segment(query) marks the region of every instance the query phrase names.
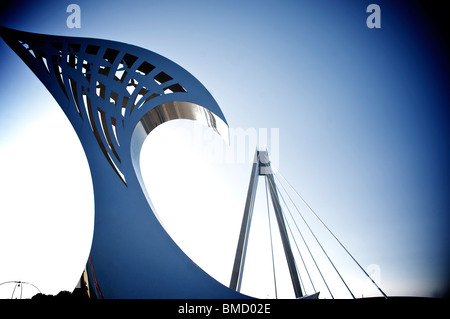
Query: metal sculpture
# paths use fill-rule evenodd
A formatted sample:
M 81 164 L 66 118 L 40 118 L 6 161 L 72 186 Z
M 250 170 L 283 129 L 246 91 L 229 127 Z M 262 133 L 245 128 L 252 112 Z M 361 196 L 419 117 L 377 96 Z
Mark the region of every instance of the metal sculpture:
M 46 35 L 24 32 L 1 27 L 0 34 L 4 40 L 28 66 L 52 94 L 70 121 L 78 136 L 87 157 L 92 177 L 95 202 L 95 216 L 93 240 L 89 258 L 86 266 L 89 282 L 97 298 L 248 298 L 246 296 L 226 287 L 211 277 L 184 254 L 163 228 L 152 208 L 141 177 L 139 161 L 141 147 L 147 135 L 157 126 L 170 120 L 185 119 L 201 121 L 223 136 L 227 136 L 227 123 L 217 103 L 201 83 L 185 70 L 173 62 L 155 53 L 132 45 L 99 39 L 81 38 Z

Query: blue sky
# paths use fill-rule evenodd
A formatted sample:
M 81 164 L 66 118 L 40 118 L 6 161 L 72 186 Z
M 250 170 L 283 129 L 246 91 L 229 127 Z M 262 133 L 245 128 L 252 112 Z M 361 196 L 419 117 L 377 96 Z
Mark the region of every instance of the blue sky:
M 368 29 L 366 23 L 368 1 L 321 1 L 126 1 L 99 2 L 77 1 L 81 8 L 81 29 L 69 29 L 66 25 L 68 1 L 49 2 L 44 5 L 32 2 L 18 3 L 16 11 L 1 20 L 3 25 L 20 30 L 51 34 L 102 38 L 130 43 L 152 50 L 176 62 L 197 77 L 212 94 L 220 106 L 231 128 L 279 130 L 279 143 L 271 144 L 278 169 L 335 232 L 364 267 L 378 264 L 381 275 L 381 286 L 388 295 L 410 295 L 429 296 L 442 294 L 448 286 L 449 133 L 448 66 L 442 33 L 418 6 L 399 1 L 375 1 L 381 8 L 381 29 Z M 93 199 L 88 166 L 75 134 L 50 95 L 18 57 L 3 42 L 1 46 L 0 151 L 3 170 L 0 247 L 1 251 L 0 282 L 11 280 L 30 281 L 48 293 L 71 289 L 78 279 L 88 253 L 93 214 Z M 208 150 L 212 143 L 223 143 L 221 139 L 182 121 L 168 124 L 151 134 L 144 146 L 142 170 L 152 176 L 146 184 L 159 214 L 182 248 L 197 262 L 221 282 L 228 284 L 251 168 L 251 163 L 218 163 Z M 163 194 L 151 193 L 161 187 L 183 195 L 194 179 L 196 183 L 193 194 L 186 194 L 185 203 L 194 216 L 179 216 Z M 364 278 L 354 280 L 358 296 L 376 293 L 363 287 Z M 249 255 L 248 274 L 257 265 L 258 259 Z M 209 205 L 224 206 L 211 217 Z M 41 267 L 47 271 L 30 271 L 30 261 Z M 194 130 L 201 130 L 203 144 L 195 140 Z M 249 292 L 260 291 L 248 282 L 243 284 Z M 205 203 L 200 195 L 206 191 L 212 203 Z M 273 296 L 270 287 L 258 297 Z M 247 158 L 252 158 L 254 145 L 250 145 Z M 30 249 L 30 241 L 39 242 L 43 243 Z M 180 163 L 178 155 L 183 153 L 184 161 Z M 225 153 L 233 151 L 224 145 Z

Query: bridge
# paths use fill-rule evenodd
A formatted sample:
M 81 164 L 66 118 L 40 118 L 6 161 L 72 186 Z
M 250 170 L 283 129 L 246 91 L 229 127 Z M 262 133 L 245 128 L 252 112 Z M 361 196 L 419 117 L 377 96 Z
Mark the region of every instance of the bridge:
M 68 118 L 79 138 L 89 163 L 95 195 L 95 220 L 92 247 L 82 280 L 89 287 L 90 297 L 96 298 L 252 298 L 240 292 L 245 265 L 256 191 L 260 177 L 264 177 L 271 243 L 276 222 L 294 292 L 296 298 L 315 298 L 324 293 L 317 290 L 304 260 L 308 254 L 326 287 L 330 298 L 334 296 L 318 263 L 299 226 L 302 222 L 338 276 L 352 298 L 355 296 L 308 223 L 286 190 L 290 189 L 308 207 L 309 211 L 376 287 L 383 297 L 387 296 L 330 229 L 281 174 L 271 167 L 268 150 L 256 150 L 229 287 L 222 285 L 199 267 L 178 247 L 159 222 L 153 210 L 141 176 L 139 158 L 144 139 L 158 126 L 174 119 L 187 119 L 201 122 L 222 136 L 227 137 L 228 124 L 222 111 L 211 95 L 196 78 L 175 63 L 153 52 L 128 44 L 98 39 L 45 35 L 19 31 L 1 27 L 0 36 L 25 63 L 51 93 Z M 276 270 L 273 262 L 274 287 L 276 291 Z M 274 220 L 270 213 L 269 198 L 272 205 Z M 293 204 L 293 211 L 287 208 L 290 200 Z

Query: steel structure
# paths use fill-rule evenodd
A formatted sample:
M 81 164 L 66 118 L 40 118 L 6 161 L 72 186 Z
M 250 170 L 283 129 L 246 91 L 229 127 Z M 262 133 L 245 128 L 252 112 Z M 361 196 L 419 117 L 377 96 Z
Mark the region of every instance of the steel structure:
M 222 285 L 199 267 L 180 249 L 164 229 L 153 209 L 142 179 L 139 160 L 141 148 L 145 139 L 157 126 L 174 119 L 188 119 L 202 122 L 228 140 L 228 126 L 224 116 L 217 103 L 201 83 L 185 70 L 173 62 L 153 52 L 129 44 L 99 39 L 69 37 L 37 34 L 0 27 L 0 36 L 26 64 L 50 92 L 71 123 L 81 143 L 88 161 L 94 190 L 95 208 L 94 232 L 89 258 L 79 284 L 90 286 L 88 295 L 92 298 L 251 298 L 240 292 L 246 252 L 259 176 L 266 178 L 291 279 L 296 299 L 317 299 L 319 294 L 316 290 L 308 273 L 314 293 L 309 295 L 304 295 L 287 231 L 288 221 L 284 216 L 279 197 L 285 201 L 275 182 L 277 175 L 272 169 L 267 151 L 256 151 L 252 169 L 245 208 L 229 287 Z M 369 279 L 369 275 L 298 193 L 294 190 L 312 213 Z M 294 203 L 295 208 L 334 269 L 354 299 L 354 295 Z M 321 272 L 305 242 L 306 247 L 332 298 L 334 298 Z M 375 282 L 371 280 L 383 296 L 388 297 Z M 18 288 L 24 282 L 15 282 Z
M 249 298 L 217 282 L 185 255 L 163 228 L 152 208 L 142 180 L 139 161 L 141 147 L 146 137 L 158 125 L 174 119 L 188 119 L 202 122 L 223 136 L 228 137 L 228 128 L 224 115 L 211 95 L 197 79 L 175 63 L 153 52 L 128 44 L 98 39 L 68 37 L 47 35 L 24 32 L 1 27 L 0 35 L 11 48 L 28 66 L 51 93 L 71 123 L 78 136 L 87 157 L 93 182 L 95 205 L 94 233 L 89 259 L 86 266 L 89 283 L 96 298 Z
M 252 216 L 259 176 L 263 176 L 267 179 L 269 186 L 270 194 L 273 205 L 282 242 L 289 270 L 294 291 L 296 298 L 301 298 L 303 295 L 294 256 L 292 251 L 286 226 L 283 215 L 269 158 L 267 151 L 260 151 L 256 150 L 250 180 L 241 228 L 237 248 L 230 284 L 231 289 L 239 291 L 241 286 L 243 272 L 248 241 L 251 225 Z

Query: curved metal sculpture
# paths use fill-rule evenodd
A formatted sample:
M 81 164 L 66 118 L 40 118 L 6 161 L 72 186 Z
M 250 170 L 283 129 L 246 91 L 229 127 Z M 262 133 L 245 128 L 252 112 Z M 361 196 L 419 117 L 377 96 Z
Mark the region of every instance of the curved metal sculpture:
M 28 66 L 52 94 L 70 121 L 78 136 L 87 157 L 92 177 L 95 202 L 95 218 L 93 240 L 87 268 L 89 283 L 98 298 L 249 298 L 217 282 L 187 257 L 164 230 L 153 211 L 141 177 L 139 161 L 141 147 L 147 135 L 158 125 L 173 119 L 189 119 L 203 122 L 223 136 L 227 136 L 227 125 L 223 114 L 214 99 L 198 80 L 185 70 L 173 62 L 155 53 L 135 46 L 106 40 L 45 35 L 18 31 L 1 27 L 0 35 Z

